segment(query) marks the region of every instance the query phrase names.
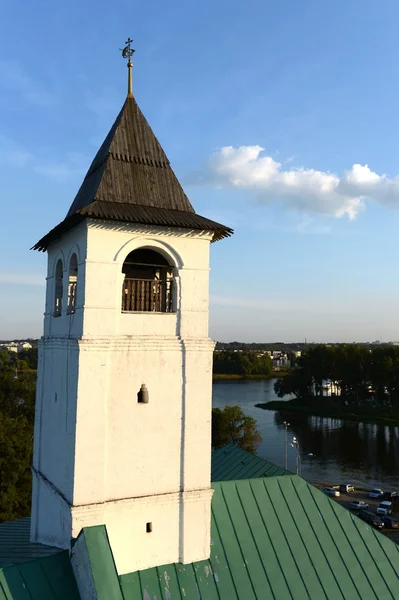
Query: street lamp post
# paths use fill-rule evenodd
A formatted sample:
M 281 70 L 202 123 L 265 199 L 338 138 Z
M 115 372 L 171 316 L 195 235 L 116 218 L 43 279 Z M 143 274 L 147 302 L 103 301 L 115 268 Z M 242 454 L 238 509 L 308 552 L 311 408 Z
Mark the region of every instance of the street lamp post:
M 301 474 L 301 467 L 300 450 L 299 443 L 296 437 L 293 437 L 292 441 L 291 446 L 296 452 L 296 474 L 299 475 Z
M 285 469 L 288 470 L 288 428 L 290 425 L 291 424 L 285 421 L 283 423 L 285 430 Z

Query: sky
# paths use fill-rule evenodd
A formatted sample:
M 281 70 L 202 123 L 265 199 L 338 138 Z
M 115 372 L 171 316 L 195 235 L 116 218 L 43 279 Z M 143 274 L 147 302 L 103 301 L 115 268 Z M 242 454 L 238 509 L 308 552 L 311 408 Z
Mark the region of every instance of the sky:
M 119 0 L 116 4 L 99 0 L 34 0 L 0 0 L 0 339 L 41 336 L 44 305 L 46 254 L 30 251 L 32 245 L 65 217 L 88 167 L 120 109 L 126 94 L 126 68 L 119 50 L 130 35 L 134 40 L 134 90 L 136 99 L 165 150 L 174 169 L 197 212 L 234 228 L 234 237 L 211 245 L 210 336 L 221 341 L 382 341 L 399 340 L 399 268 L 397 239 L 399 227 L 399 38 L 397 31 L 399 4 L 396 0 L 335 0 L 334 4 L 315 0 L 258 0 L 142 2 Z

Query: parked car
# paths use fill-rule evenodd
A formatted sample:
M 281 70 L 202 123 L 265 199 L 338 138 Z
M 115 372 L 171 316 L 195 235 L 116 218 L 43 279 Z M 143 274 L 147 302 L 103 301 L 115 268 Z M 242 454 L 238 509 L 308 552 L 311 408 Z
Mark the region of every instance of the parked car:
M 383 490 L 377 488 L 370 490 L 369 497 L 372 498 L 381 498 L 385 495 L 384 494 Z
M 383 518 L 384 526 L 391 529 L 399 529 L 399 521 L 396 520 L 391 517 L 387 516 Z
M 399 497 L 399 492 L 393 491 L 395 492 L 384 492 L 383 498 L 386 500 L 391 500 L 395 497 Z
M 376 511 L 377 515 L 386 516 L 388 516 L 391 512 L 392 502 L 390 501 L 384 501 L 382 502 L 381 502 Z
M 349 507 L 353 510 L 362 510 L 360 509 L 366 510 L 369 508 L 369 504 L 363 501 L 359 500 L 353 500 L 349 505 Z
M 359 518 L 360 518 L 374 527 L 379 528 L 377 529 L 382 529 L 384 525 L 383 521 L 377 516 L 372 513 L 365 510 L 360 510 L 358 514 Z
M 347 493 L 354 492 L 355 490 L 354 486 L 350 484 L 341 484 L 339 487 L 339 491 L 342 493 Z
M 330 496 L 335 497 L 339 497 L 340 495 L 340 491 L 337 489 L 329 487 L 325 487 L 327 488 L 323 488 L 320 490 Z

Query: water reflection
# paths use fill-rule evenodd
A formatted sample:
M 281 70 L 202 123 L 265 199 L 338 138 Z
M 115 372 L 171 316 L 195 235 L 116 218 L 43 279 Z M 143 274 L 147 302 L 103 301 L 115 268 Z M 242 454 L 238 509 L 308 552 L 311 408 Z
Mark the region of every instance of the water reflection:
M 365 424 L 341 420 L 292 414 L 283 416 L 278 413 L 255 408 L 255 404 L 275 399 L 273 381 L 228 382 L 215 383 L 213 390 L 213 405 L 221 407 L 227 404 L 239 404 L 246 413 L 257 419 L 263 438 L 257 454 L 284 467 L 285 442 L 283 421 L 287 419 L 290 423 L 288 442 L 294 436 L 298 438 L 301 450 L 302 476 L 311 481 L 329 483 L 349 482 L 359 485 L 381 486 L 386 489 L 399 489 L 399 427 L 382 425 Z M 295 451 L 288 447 L 289 468 L 295 471 Z
M 399 439 L 398 428 L 381 425 L 366 424 L 319 417 L 308 417 L 290 413 L 288 417 L 293 434 L 300 440 L 303 467 L 302 474 L 312 480 L 329 475 L 327 479 L 343 477 L 359 483 L 364 480 L 383 486 L 399 484 Z M 274 413 L 275 426 L 281 428 L 284 418 L 279 413 Z M 314 455 L 309 458 L 309 452 Z

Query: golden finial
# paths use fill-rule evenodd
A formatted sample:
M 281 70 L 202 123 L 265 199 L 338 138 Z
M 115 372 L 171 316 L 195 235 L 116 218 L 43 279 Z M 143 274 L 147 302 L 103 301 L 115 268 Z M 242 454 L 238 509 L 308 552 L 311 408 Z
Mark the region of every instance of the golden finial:
M 128 59 L 127 65 L 128 69 L 128 92 L 127 97 L 133 97 L 132 86 L 132 69 L 133 65 L 131 59 L 132 56 L 135 51 L 131 46 L 133 40 L 129 37 L 127 41 L 125 42 L 126 46 L 121 50 L 123 58 Z

